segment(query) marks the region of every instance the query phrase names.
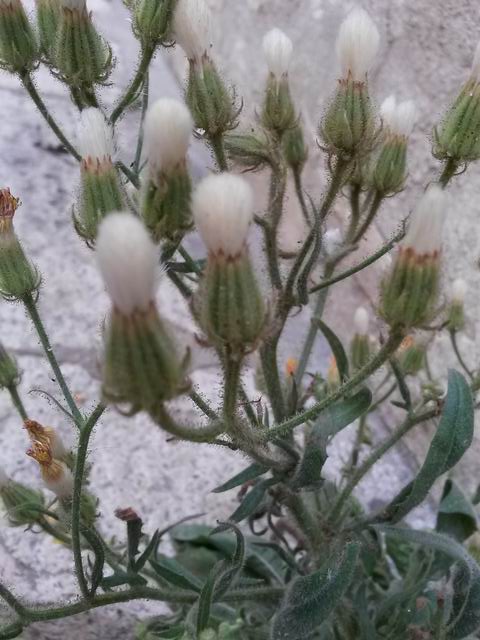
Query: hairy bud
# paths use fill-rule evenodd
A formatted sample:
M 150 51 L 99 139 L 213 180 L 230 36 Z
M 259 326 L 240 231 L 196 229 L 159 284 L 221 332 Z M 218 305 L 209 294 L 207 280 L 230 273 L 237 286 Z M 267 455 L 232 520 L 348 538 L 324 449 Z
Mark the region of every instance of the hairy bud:
M 20 0 L 0 0 L 0 69 L 3 68 L 13 73 L 17 73 L 28 72 L 35 68 L 38 63 L 39 49 L 34 32 Z
M 170 33 L 172 19 L 176 0 L 138 0 L 134 6 L 133 21 L 133 26 L 134 32 L 144 46 L 154 47 L 158 44 L 167 40 Z
M 359 369 L 366 364 L 370 357 L 371 353 L 371 349 L 370 338 L 368 333 L 369 323 L 369 315 L 367 311 L 364 307 L 359 307 L 356 311 L 354 317 L 355 333 L 350 346 L 351 362 L 353 369 Z
M 10 388 L 15 387 L 19 384 L 20 376 L 18 369 L 17 364 L 0 342 L 0 388 Z
M 45 509 L 45 501 L 41 492 L 29 488 L 9 478 L 4 471 L 0 469 L 0 499 L 3 504 L 10 526 L 17 527 L 31 526 L 37 522 Z
M 461 331 L 465 325 L 464 301 L 468 290 L 468 286 L 464 279 L 458 278 L 460 279 L 455 280 L 452 286 L 450 303 L 448 308 L 447 327 L 450 331 L 454 332 Z
M 262 122 L 265 128 L 275 132 L 280 135 L 295 125 L 296 116 L 288 81 L 288 70 L 293 49 L 292 41 L 279 29 L 273 29 L 264 36 L 263 43 L 263 49 L 269 70 L 269 74 L 262 113 Z

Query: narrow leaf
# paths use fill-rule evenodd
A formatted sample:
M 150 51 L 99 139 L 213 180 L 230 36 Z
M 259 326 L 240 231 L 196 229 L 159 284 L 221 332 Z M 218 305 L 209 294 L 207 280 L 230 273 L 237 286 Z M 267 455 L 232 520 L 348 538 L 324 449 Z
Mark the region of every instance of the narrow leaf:
M 198 592 L 201 590 L 201 582 L 176 560 L 162 555 L 163 556 L 158 556 L 156 560 L 150 559 L 150 564 L 160 578 L 181 589 L 192 590 Z
M 355 543 L 348 543 L 340 553 L 335 554 L 324 564 L 320 570 L 310 575 L 300 577 L 293 581 L 278 612 L 274 618 L 271 635 L 271 640 L 307 640 L 330 615 L 334 611 L 352 580 L 359 552 L 359 545 Z
M 349 376 L 349 367 L 348 358 L 340 340 L 334 332 L 320 319 L 317 318 L 314 320 L 317 325 L 329 344 L 336 361 L 341 381 L 345 381 Z
M 266 492 L 270 486 L 274 486 L 278 481 L 274 479 L 268 479 L 260 482 L 256 485 L 247 493 L 242 502 L 232 515 L 230 516 L 229 521 L 238 523 L 252 515 L 255 512 L 262 502 Z
M 248 467 L 223 484 L 213 489 L 213 493 L 221 493 L 237 487 L 266 473 L 268 469 L 257 463 L 253 463 Z
M 149 558 L 158 546 L 160 539 L 160 531 L 156 530 L 149 543 L 145 549 L 136 561 L 133 568 L 134 572 L 139 572 L 144 566 Z

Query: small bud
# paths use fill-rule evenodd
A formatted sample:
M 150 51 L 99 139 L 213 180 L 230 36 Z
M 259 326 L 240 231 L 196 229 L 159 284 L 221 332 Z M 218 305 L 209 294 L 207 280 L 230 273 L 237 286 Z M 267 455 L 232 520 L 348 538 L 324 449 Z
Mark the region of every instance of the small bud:
M 263 300 L 257 284 L 249 256 L 246 242 L 249 228 L 253 218 L 253 195 L 250 187 L 244 179 L 230 174 L 220 174 L 207 177 L 199 185 L 193 196 L 193 210 L 195 222 L 201 236 L 208 250 L 208 260 L 197 299 L 201 324 L 211 341 L 217 344 L 227 345 L 232 349 L 242 352 L 256 343 L 260 337 L 265 324 L 265 310 Z
M 35 441 L 32 446 L 26 453 L 38 462 L 42 478 L 46 488 L 55 493 L 58 498 L 65 499 L 71 498 L 73 491 L 73 477 L 72 473 L 66 464 L 54 458 L 50 447 L 46 444 Z
M 434 140 L 433 155 L 440 160 L 446 160 L 451 159 L 458 163 L 474 161 L 480 158 L 480 42 L 475 53 L 470 77 L 461 89 L 460 93 L 448 111 L 439 127 L 434 127 Z
M 55 50 L 60 18 L 60 8 L 57 0 L 36 0 L 37 16 L 37 23 L 40 40 L 40 49 L 49 63 L 54 63 Z
M 34 525 L 38 520 L 45 508 L 45 501 L 42 493 L 33 490 L 9 478 L 4 471 L 0 468 L 0 498 L 6 512 L 9 524 L 14 527 L 20 526 L 24 527 Z
M 367 311 L 364 307 L 359 307 L 356 311 L 354 317 L 355 333 L 350 346 L 351 362 L 353 369 L 359 369 L 369 361 L 371 351 L 370 338 L 368 334 L 369 322 L 369 315 Z
M 38 47 L 35 36 L 23 6 L 20 0 L 0 0 L 0 67 L 13 73 L 22 73 L 30 71 L 37 66 L 39 53 Z
M 97 256 L 100 269 L 113 305 L 105 337 L 105 358 L 103 376 L 103 392 L 106 399 L 114 403 L 130 405 L 133 411 L 144 410 L 155 416 L 157 406 L 184 391 L 184 373 L 174 345 L 166 330 L 155 305 L 159 256 L 157 248 L 153 243 L 146 229 L 138 218 L 128 213 L 112 213 L 101 224 L 97 242 Z
M 20 201 L 13 197 L 8 188 L 0 190 L 0 293 L 6 300 L 19 300 L 30 294 L 34 294 L 40 286 L 40 278 L 38 273 L 27 259 L 20 243 L 15 233 L 13 225 L 13 218 Z
M 0 388 L 9 388 L 16 387 L 18 384 L 20 379 L 20 375 L 15 361 L 6 350 L 0 342 Z
M 143 196 L 142 216 L 155 241 L 166 239 L 176 243 L 192 226 L 191 205 L 191 183 L 186 162 L 186 157 L 193 129 L 193 120 L 186 106 L 177 100 L 160 99 L 148 111 L 145 122 L 145 143 L 148 160 L 148 176 L 145 182 Z
M 282 138 L 282 143 L 285 160 L 290 168 L 295 172 L 301 172 L 308 158 L 308 147 L 305 142 L 302 125 L 298 122 L 293 126 L 285 131 Z
M 382 282 L 382 302 L 381 313 L 390 326 L 420 327 L 432 318 L 438 295 L 440 272 L 440 259 L 443 224 L 446 206 L 446 195 L 438 185 L 432 185 L 426 191 L 412 215 L 407 233 L 400 247 L 391 271 Z
M 76 231 L 90 246 L 94 245 L 100 223 L 109 212 L 121 210 L 125 205 L 124 198 L 118 173 L 114 165 L 113 158 L 115 150 L 112 130 L 99 109 L 89 107 L 81 112 L 77 131 L 78 149 L 82 158 L 80 166 L 81 178 L 81 189 L 78 207 L 78 216 L 74 216 L 74 223 Z
M 379 39 L 378 30 L 367 13 L 361 9 L 355 9 L 347 17 L 341 26 L 336 46 L 342 72 L 342 76 L 338 83 L 337 92 L 323 119 L 321 133 L 328 147 L 334 152 L 354 155 L 360 151 L 369 151 L 373 145 L 375 133 L 375 113 L 369 97 L 367 75 L 378 51 Z
M 51 427 L 44 427 L 36 421 L 26 419 L 24 425 L 31 440 L 33 446 L 37 441 L 50 449 L 53 458 L 66 462 L 70 459 L 70 453 L 65 446 L 59 433 Z
M 224 138 L 224 146 L 231 160 L 245 171 L 258 171 L 271 164 L 272 160 L 269 146 L 269 142 L 265 135 L 258 133 L 247 134 L 227 133 Z
M 412 101 L 403 102 L 397 105 L 393 95 L 386 99 L 381 108 L 384 128 L 384 140 L 374 166 L 372 178 L 372 186 L 381 194 L 386 196 L 395 194 L 403 188 L 406 179 L 407 155 L 408 138 L 413 128 L 416 117 L 416 107 Z
M 462 279 L 460 278 L 455 280 L 452 286 L 452 292 L 451 299 L 448 311 L 447 328 L 453 332 L 461 331 L 465 325 L 464 303 L 466 294 L 468 289 L 468 284 Z
M 397 359 L 401 370 L 404 375 L 417 375 L 425 365 L 426 344 L 416 340 L 413 336 L 409 335 L 402 342 L 396 354 Z
M 269 70 L 269 74 L 263 108 L 262 117 L 262 123 L 266 129 L 281 135 L 289 129 L 295 126 L 296 116 L 288 81 L 288 70 L 293 49 L 292 41 L 279 29 L 273 29 L 265 35 L 263 42 L 263 49 Z
M 138 0 L 134 6 L 133 21 L 133 29 L 136 36 L 143 44 L 144 47 L 153 47 L 167 40 L 169 36 L 175 3 L 175 0 Z
M 87 9 L 85 0 L 60 0 L 60 8 L 58 30 L 55 48 L 55 64 L 63 81 L 72 88 L 77 89 L 85 95 L 92 91 L 93 85 L 104 83 L 110 74 L 112 57 L 110 47 L 98 33 L 92 21 L 91 14 Z

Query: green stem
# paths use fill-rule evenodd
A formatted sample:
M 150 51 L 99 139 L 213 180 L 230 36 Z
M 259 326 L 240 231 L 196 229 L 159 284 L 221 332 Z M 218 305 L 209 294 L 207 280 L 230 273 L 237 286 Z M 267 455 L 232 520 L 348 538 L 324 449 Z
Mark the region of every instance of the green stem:
M 60 388 L 74 418 L 76 426 L 81 428 L 84 423 L 84 419 L 77 406 L 66 382 L 54 353 L 44 326 L 41 319 L 35 302 L 31 294 L 27 294 L 22 300 L 35 328 L 47 358 Z
M 48 109 L 37 91 L 30 74 L 28 72 L 24 72 L 19 76 L 24 87 L 29 94 L 35 104 L 43 117 L 51 129 L 65 148 L 78 162 L 82 159 L 80 155 L 68 140 L 49 112 Z
M 225 424 L 216 422 L 212 424 L 204 426 L 200 426 L 180 425 L 170 414 L 164 405 L 157 408 L 155 416 L 151 416 L 160 427 L 176 438 L 187 441 L 197 443 L 206 443 L 210 442 L 225 431 Z
M 281 160 L 278 160 L 272 168 L 270 184 L 268 212 L 264 227 L 265 250 L 270 280 L 273 288 L 279 291 L 282 289 L 282 281 L 279 264 L 278 249 L 278 243 L 277 238 L 279 225 L 282 217 L 286 185 L 286 170 Z
M 218 420 L 218 416 L 214 410 L 210 406 L 202 397 L 201 395 L 194 391 L 192 391 L 188 394 L 190 398 L 199 409 L 208 417 L 213 420 Z
M 117 161 L 116 165 L 122 172 L 131 183 L 137 190 L 140 186 L 140 182 L 138 176 L 121 161 Z
M 27 611 L 27 610 L 9 589 L 0 582 L 0 597 L 16 612 L 19 617 L 23 619 Z
M 47 533 L 57 540 L 69 546 L 71 545 L 71 538 L 66 535 L 58 530 L 45 519 L 41 518 L 37 523 L 45 533 Z
M 294 182 L 296 194 L 305 222 L 310 226 L 311 224 L 310 214 L 305 200 L 304 191 L 302 183 L 302 176 L 301 171 L 297 170 L 293 171 Z
M 212 136 L 207 140 L 213 152 L 217 165 L 218 169 L 222 172 L 228 171 L 228 163 L 225 151 L 224 141 L 224 137 L 222 133 Z
M 351 219 L 348 231 L 346 237 L 346 242 L 352 243 L 360 218 L 360 202 L 361 186 L 356 183 L 351 185 L 350 190 L 350 199 L 351 215 Z
M 296 427 L 316 418 L 330 405 L 352 391 L 368 377 L 385 363 L 396 350 L 403 340 L 404 333 L 401 329 L 392 330 L 388 339 L 379 351 L 371 359 L 340 387 L 309 409 L 287 420 L 281 424 L 269 430 L 266 436 L 267 441 L 283 437 L 292 431 Z
M 381 205 L 383 200 L 383 196 L 380 192 L 376 191 L 369 211 L 364 221 L 354 236 L 353 240 L 353 244 L 358 243 L 360 239 L 364 236 L 367 231 L 375 218 Z
M 147 70 L 145 75 L 142 93 L 142 108 L 140 121 L 136 151 L 133 167 L 133 171 L 138 177 L 144 140 L 144 122 L 149 102 L 149 74 Z
M 458 361 L 462 368 L 471 380 L 474 380 L 474 375 L 465 362 L 458 346 L 456 335 L 456 331 L 449 331 L 450 338 L 453 349 Z
M 242 357 L 234 353 L 227 349 L 224 359 L 224 366 L 225 372 L 224 385 L 223 414 L 224 420 L 227 426 L 227 429 L 230 433 L 234 429 L 236 421 L 237 405 L 238 392 L 241 379 Z
M 71 527 L 72 547 L 74 558 L 75 569 L 80 590 L 84 598 L 91 599 L 91 595 L 83 568 L 81 550 L 81 531 L 82 527 L 81 518 L 81 511 L 82 489 L 85 471 L 85 466 L 89 443 L 92 431 L 105 409 L 103 405 L 99 404 L 90 416 L 86 423 L 81 427 L 74 470 L 74 484 L 71 509 Z
M 331 512 L 330 518 L 332 522 L 336 522 L 341 515 L 343 507 L 357 485 L 376 463 L 381 458 L 396 444 L 415 426 L 438 415 L 438 409 L 435 408 L 416 415 L 411 415 L 380 445 L 369 456 L 356 470 L 339 496 Z
M 130 84 L 125 93 L 112 113 L 110 117 L 110 123 L 114 125 L 135 97 L 144 80 L 149 68 L 155 50 L 155 46 L 150 45 L 148 46 L 142 47 L 140 62 L 136 72 Z
M 277 423 L 282 421 L 286 415 L 283 389 L 280 377 L 277 359 L 277 353 L 278 337 L 273 340 L 267 342 L 261 347 L 260 352 L 263 376 L 275 420 Z
M 15 385 L 8 387 L 9 392 L 14 406 L 23 422 L 28 419 L 28 415 L 18 392 L 18 387 Z

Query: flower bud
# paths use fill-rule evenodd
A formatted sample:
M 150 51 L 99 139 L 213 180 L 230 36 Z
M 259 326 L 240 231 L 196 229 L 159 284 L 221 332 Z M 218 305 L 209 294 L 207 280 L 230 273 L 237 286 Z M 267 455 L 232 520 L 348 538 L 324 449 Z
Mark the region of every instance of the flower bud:
M 143 193 L 142 216 L 155 241 L 166 239 L 176 243 L 192 226 L 191 205 L 191 181 L 187 168 L 186 157 L 193 129 L 193 120 L 186 106 L 177 100 L 161 99 L 150 108 L 146 116 L 145 125 L 145 142 L 148 159 L 148 176 L 145 182 Z
M 109 402 L 129 405 L 133 411 L 145 410 L 153 415 L 160 404 L 183 392 L 185 385 L 183 368 L 173 343 L 158 313 L 155 302 L 159 258 L 157 249 L 140 220 L 130 213 L 112 213 L 101 224 L 97 242 L 97 255 L 99 267 L 112 303 L 112 307 L 105 338 L 105 357 L 103 375 L 103 394 Z
M 464 302 L 468 287 L 467 283 L 462 279 L 460 278 L 455 280 L 452 286 L 452 292 L 450 304 L 448 310 L 447 327 L 450 331 L 455 332 L 462 330 L 465 325 Z
M 397 360 L 401 370 L 404 375 L 410 375 L 414 376 L 418 374 L 424 366 L 425 362 L 426 346 L 427 345 L 417 340 L 409 334 L 402 342 L 396 354 Z
M 9 388 L 16 387 L 18 384 L 20 379 L 20 375 L 15 361 L 6 350 L 0 342 L 0 388 Z
M 395 194 L 403 188 L 407 176 L 406 165 L 408 140 L 414 125 L 416 117 L 416 109 L 413 101 L 407 101 L 397 105 L 394 96 L 390 96 L 384 102 L 381 108 L 384 128 L 384 140 L 374 166 L 372 178 L 372 186 L 381 194 L 386 196 Z
M 356 311 L 354 317 L 355 333 L 350 347 L 351 359 L 351 364 L 354 369 L 359 369 L 367 363 L 371 355 L 370 342 L 370 338 L 368 333 L 369 321 L 369 315 L 367 311 L 364 307 L 359 307 Z
M 95 242 L 99 225 L 102 220 L 108 213 L 122 209 L 125 203 L 119 176 L 112 159 L 115 151 L 114 146 L 113 133 L 100 110 L 95 108 L 88 108 L 81 111 L 77 134 L 79 151 L 82 158 L 80 163 L 81 183 L 80 195 L 78 207 L 78 216 L 74 216 L 74 224 L 77 232 L 91 247 Z
M 38 63 L 38 58 L 39 52 L 35 36 L 23 6 L 20 0 L 0 0 L 0 69 L 3 68 L 13 73 L 21 73 L 30 71 L 35 68 Z
M 135 34 L 145 47 L 154 47 L 158 44 L 163 42 L 168 38 L 175 4 L 175 0 L 138 0 L 134 6 L 133 19 L 133 28 Z
M 235 119 L 234 100 L 219 74 L 210 56 L 211 42 L 211 18 L 210 11 L 204 0 L 178 0 L 174 11 L 173 26 L 174 35 L 177 42 L 183 49 L 189 61 L 190 68 L 186 94 L 186 101 L 192 115 L 196 127 L 204 131 L 207 137 L 213 138 L 235 127 Z
M 109 46 L 98 33 L 92 21 L 91 15 L 86 6 L 86 0 L 60 0 L 60 7 L 58 33 L 55 49 L 55 64 L 59 71 L 62 79 L 66 84 L 83 92 L 91 91 L 94 84 L 105 82 L 111 70 L 111 51 Z
M 4 471 L 0 469 L 0 498 L 6 512 L 9 524 L 14 527 L 21 526 L 23 527 L 35 524 L 38 520 L 45 508 L 45 501 L 42 493 L 29 488 L 9 478 Z
M 59 27 L 60 13 L 60 8 L 57 0 L 36 0 L 37 16 L 37 24 L 40 41 L 40 48 L 47 61 L 54 63 L 54 59 L 56 47 L 57 36 Z
M 199 185 L 193 196 L 193 210 L 196 226 L 208 250 L 208 259 L 198 296 L 199 321 L 210 340 L 219 346 L 228 345 L 230 349 L 243 352 L 256 344 L 262 333 L 265 322 L 265 309 L 263 299 L 257 284 L 249 256 L 246 242 L 249 229 L 253 216 L 253 195 L 250 187 L 244 179 L 230 174 L 221 174 L 208 176 Z
M 13 218 L 20 201 L 13 197 L 8 188 L 0 190 L 0 293 L 7 300 L 19 300 L 30 294 L 34 294 L 40 286 L 40 278 L 38 273 L 28 260 L 15 233 L 13 225 Z
M 255 171 L 260 170 L 271 164 L 272 159 L 269 146 L 269 142 L 265 135 L 259 133 L 245 134 L 230 133 L 225 135 L 224 144 L 226 150 L 231 160 L 246 171 Z
M 355 155 L 358 151 L 368 150 L 372 147 L 375 133 L 375 113 L 369 97 L 367 75 L 377 54 L 379 43 L 379 33 L 368 14 L 363 9 L 354 9 L 342 23 L 336 44 L 337 54 L 340 62 L 342 73 L 335 96 L 323 119 L 321 132 L 327 146 L 334 152 Z
M 65 463 L 55 459 L 49 446 L 41 442 L 35 441 L 32 446 L 26 453 L 38 462 L 42 479 L 47 489 L 53 492 L 58 498 L 63 499 L 71 498 L 73 491 L 73 486 L 74 482 L 72 473 Z
M 263 108 L 262 117 L 262 123 L 266 129 L 281 135 L 295 125 L 296 119 L 295 109 L 291 97 L 288 79 L 288 70 L 293 49 L 292 41 L 279 29 L 273 29 L 265 35 L 263 42 L 263 49 L 269 70 L 269 74 Z
M 441 244 L 443 224 L 446 206 L 446 195 L 438 185 L 432 185 L 426 191 L 412 215 L 407 233 L 400 247 L 391 271 L 382 282 L 382 298 L 381 313 L 390 326 L 421 327 L 433 317 L 439 289 Z
M 282 140 L 283 151 L 285 159 L 289 167 L 295 172 L 301 172 L 308 158 L 308 147 L 305 142 L 302 125 L 298 121 L 294 126 L 286 130 L 283 135 Z
M 456 99 L 446 114 L 443 121 L 439 126 L 434 128 L 434 140 L 433 155 L 437 158 L 443 160 L 451 159 L 458 163 L 473 161 L 480 158 L 480 42 L 476 49 L 471 73 Z

